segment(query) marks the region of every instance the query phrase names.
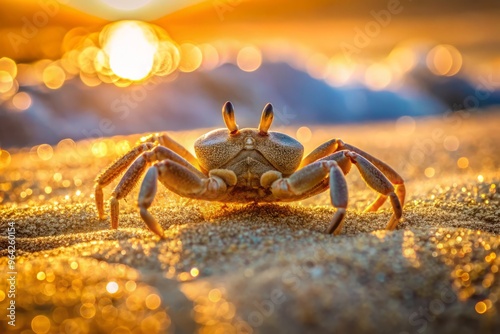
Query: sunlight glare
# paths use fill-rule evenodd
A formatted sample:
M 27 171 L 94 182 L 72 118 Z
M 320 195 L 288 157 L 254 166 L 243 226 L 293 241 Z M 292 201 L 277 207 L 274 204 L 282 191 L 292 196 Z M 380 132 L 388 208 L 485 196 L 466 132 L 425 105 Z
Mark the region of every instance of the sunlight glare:
M 112 71 L 118 76 L 125 79 L 134 80 L 140 80 L 145 78 L 152 70 L 158 42 L 156 35 L 151 31 L 147 25 L 132 21 L 122 21 L 110 27 L 110 30 L 105 32 L 103 50 L 109 55 L 109 64 Z
M 147 5 L 152 1 L 150 0 L 100 0 L 104 3 L 112 7 L 117 9 L 126 11 L 130 11 L 138 9 Z

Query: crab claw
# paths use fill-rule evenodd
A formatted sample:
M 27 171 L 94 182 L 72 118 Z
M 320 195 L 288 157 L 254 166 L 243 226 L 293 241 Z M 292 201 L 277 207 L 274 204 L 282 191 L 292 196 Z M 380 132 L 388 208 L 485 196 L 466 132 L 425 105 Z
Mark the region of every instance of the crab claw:
M 259 133 L 263 135 L 267 134 L 273 120 L 273 107 L 271 103 L 267 103 L 262 112 L 262 114 L 259 126 Z
M 233 106 L 231 102 L 227 101 L 223 106 L 222 111 L 223 119 L 227 127 L 231 134 L 238 132 L 238 125 L 236 124 Z

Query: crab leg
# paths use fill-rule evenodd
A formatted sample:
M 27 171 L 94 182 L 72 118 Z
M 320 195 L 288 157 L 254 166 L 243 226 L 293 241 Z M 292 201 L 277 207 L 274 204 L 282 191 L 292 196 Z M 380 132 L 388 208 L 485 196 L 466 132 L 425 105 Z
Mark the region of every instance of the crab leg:
M 401 207 L 403 207 L 405 200 L 405 195 L 406 193 L 404 181 L 403 179 L 397 172 L 384 162 L 378 159 L 356 147 L 348 144 L 343 143 L 342 148 L 355 152 L 365 158 L 375 166 L 395 187 L 395 193 L 399 201 Z M 381 200 L 380 195 L 374 202 L 367 207 L 365 211 L 376 211 L 385 201 L 385 199 Z
M 147 225 L 149 229 L 162 238 L 164 238 L 164 231 L 160 224 L 156 220 L 149 212 L 147 209 L 150 207 L 155 197 L 157 190 L 158 173 L 158 169 L 154 166 L 149 168 L 143 181 L 141 187 L 139 194 L 138 201 L 138 205 L 140 212 L 141 217 Z
M 382 171 L 381 171 L 373 164 L 360 154 L 353 152 L 346 152 L 346 154 L 357 167 L 362 177 L 370 187 L 382 195 L 390 198 L 391 204 L 394 212 L 389 221 L 386 227 L 387 230 L 393 230 L 397 225 L 402 215 L 402 206 L 398 197 L 395 192 L 395 188 Z
M 317 161 L 295 172 L 288 177 L 283 178 L 273 171 L 264 173 L 261 178 L 261 183 L 264 187 L 271 182 L 266 178 L 270 177 L 270 173 L 274 174 L 275 181 L 271 183 L 270 190 L 277 198 L 284 199 L 292 197 L 297 197 L 311 190 L 325 179 L 333 166 L 338 166 L 335 161 Z
M 160 133 L 152 134 L 140 140 L 143 142 L 148 142 L 157 143 L 162 146 L 166 147 L 179 155 L 189 162 L 192 166 L 198 167 L 198 162 L 196 158 L 184 147 L 173 139 L 172 139 L 167 133 L 164 132 Z
M 231 170 L 212 170 L 209 177 L 201 177 L 188 168 L 172 160 L 164 160 L 149 168 L 141 186 L 138 200 L 138 204 L 141 216 L 151 231 L 164 238 L 164 231 L 161 226 L 148 210 L 154 199 L 157 189 L 157 182 L 160 181 L 165 187 L 178 194 L 186 197 L 204 199 L 216 199 L 227 192 L 227 188 L 236 184 L 236 175 Z
M 315 149 L 306 156 L 302 161 L 299 168 L 301 168 L 304 166 L 308 165 L 321 158 L 323 158 L 337 151 L 340 145 L 338 144 L 342 143 L 342 141 L 338 139 L 332 139 L 322 144 Z
M 113 191 L 110 200 L 111 226 L 114 230 L 118 227 L 119 205 L 119 200 L 125 197 L 135 186 L 147 167 L 148 163 L 145 153 L 134 161 L 134 162 L 127 171 Z
M 326 232 L 329 234 L 339 235 L 343 225 L 347 207 L 348 203 L 348 190 L 346 182 L 345 177 L 341 168 L 337 166 L 336 168 L 332 167 L 330 171 L 330 178 L 329 182 L 330 186 L 330 196 L 332 205 L 337 209 Z
M 337 234 L 340 232 L 348 203 L 348 192 L 344 172 L 337 162 L 332 160 L 324 160 L 318 161 L 304 167 L 291 175 L 287 178 L 282 178 L 277 172 L 269 172 L 262 175 L 261 184 L 264 186 L 268 185 L 272 179 L 276 179 L 272 183 L 270 187 L 271 192 L 279 199 L 287 199 L 291 197 L 297 197 L 303 194 L 311 191 L 317 186 L 323 182 L 329 174 L 330 194 L 331 203 L 337 210 L 326 232 Z M 349 159 L 339 157 L 341 164 L 350 164 Z M 341 160 L 348 160 L 346 162 Z
M 134 187 L 148 166 L 155 161 L 169 160 L 177 163 L 199 177 L 205 177 L 205 175 L 199 171 L 181 156 L 166 147 L 158 146 L 149 151 L 144 153 L 136 159 L 126 172 L 119 183 L 112 192 L 112 197 L 110 198 L 111 220 L 111 224 L 112 228 L 118 228 L 119 200 L 127 196 L 128 194 Z
M 273 171 L 264 174 L 261 178 L 261 185 L 264 187 L 271 184 L 270 188 L 273 194 L 279 199 L 301 198 L 301 195 L 305 193 L 312 195 L 318 193 L 329 186 L 324 181 L 329 172 L 329 178 L 330 196 L 332 205 L 338 209 L 333 218 L 327 231 L 336 235 L 340 233 L 348 202 L 346 181 L 344 175 L 348 173 L 353 162 L 356 165 L 363 179 L 369 186 L 380 194 L 378 198 L 386 199 L 390 198 L 394 213 L 387 224 L 386 229 L 391 230 L 395 229 L 402 215 L 402 207 L 394 187 L 385 175 L 373 164 L 368 159 L 357 153 L 347 150 L 342 150 L 331 154 L 322 158 L 318 161 L 312 163 L 304 167 L 291 175 L 287 178 L 282 178 L 281 174 Z
M 95 179 L 95 195 L 96 205 L 98 213 L 100 219 L 105 219 L 106 217 L 104 211 L 103 197 L 103 193 L 102 188 L 109 184 L 129 166 L 140 154 L 153 148 L 153 143 L 144 143 L 135 147 L 127 153 L 122 157 L 116 161 Z
M 352 145 L 344 143 L 341 139 L 333 139 L 324 143 L 311 152 L 310 154 L 303 159 L 301 166 L 305 166 L 317 160 L 325 157 L 333 153 L 343 150 L 347 150 L 355 152 L 369 161 L 379 170 L 384 174 L 395 187 L 395 192 L 402 206 L 404 205 L 405 197 L 405 187 L 403 178 L 387 164 L 371 155 Z M 387 197 L 383 195 L 379 195 L 376 200 L 367 207 L 365 211 L 376 211 L 385 201 Z

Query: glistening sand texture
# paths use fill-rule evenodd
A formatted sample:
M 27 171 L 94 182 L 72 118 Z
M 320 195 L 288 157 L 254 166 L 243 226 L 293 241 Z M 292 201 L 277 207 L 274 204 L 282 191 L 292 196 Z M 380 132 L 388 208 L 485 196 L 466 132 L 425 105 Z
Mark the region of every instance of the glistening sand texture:
M 361 213 L 363 209 L 376 195 L 364 185 L 355 169 L 348 176 L 350 206 L 342 234 L 336 237 L 322 234 L 334 212 L 326 193 L 301 203 L 266 205 L 229 205 L 183 199 L 161 188 L 151 210 L 166 230 L 167 240 L 161 241 L 147 230 L 135 209 L 137 189 L 121 205 L 119 230 L 109 230 L 109 223 L 97 220 L 92 195 L 94 177 L 139 137 L 133 136 L 75 143 L 67 139 L 52 149 L 45 146 L 12 153 L 12 162 L 0 170 L 0 253 L 0 331 L 11 333 L 192 333 L 273 332 L 296 333 L 320 332 L 441 333 L 494 333 L 500 331 L 500 197 L 497 192 L 500 185 L 500 135 L 497 129 L 500 113 L 450 120 L 442 118 L 418 121 L 414 128 L 410 119 L 398 123 L 320 128 L 311 127 L 314 136 L 306 145 L 307 152 L 333 135 L 362 148 L 387 162 L 400 171 L 407 181 L 407 201 L 403 220 L 395 232 L 382 231 L 391 213 L 387 205 L 379 213 Z M 16 328 L 7 324 L 7 226 L 14 221 L 16 229 Z M 171 134 L 188 147 L 203 131 Z M 458 158 L 467 158 L 468 168 L 457 167 Z M 294 135 L 297 129 L 285 128 L 285 132 Z M 105 189 L 105 197 L 113 190 L 111 185 Z

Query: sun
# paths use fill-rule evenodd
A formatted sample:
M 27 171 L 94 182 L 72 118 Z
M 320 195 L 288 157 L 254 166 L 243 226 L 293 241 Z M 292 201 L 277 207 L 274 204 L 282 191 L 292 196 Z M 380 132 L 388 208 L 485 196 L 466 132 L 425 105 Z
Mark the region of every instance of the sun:
M 136 21 L 120 21 L 106 29 L 102 38 L 103 50 L 108 56 L 110 69 L 118 76 L 125 79 L 136 81 L 142 80 L 148 76 L 152 70 L 158 46 L 158 39 L 153 31 L 146 24 Z

